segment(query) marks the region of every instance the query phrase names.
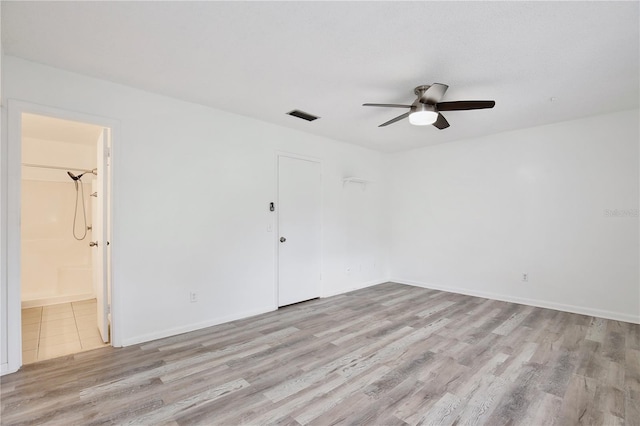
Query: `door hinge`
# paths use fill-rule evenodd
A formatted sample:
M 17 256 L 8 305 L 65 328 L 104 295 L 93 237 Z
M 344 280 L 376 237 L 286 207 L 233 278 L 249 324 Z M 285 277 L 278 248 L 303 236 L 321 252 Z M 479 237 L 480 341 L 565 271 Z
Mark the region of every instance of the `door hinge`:
M 111 305 L 109 305 L 111 304 L 107 305 L 107 310 L 106 308 L 107 314 L 109 314 L 111 313 Z
M 104 154 L 106 158 L 110 158 L 111 156 L 111 151 L 110 147 L 104 147 Z

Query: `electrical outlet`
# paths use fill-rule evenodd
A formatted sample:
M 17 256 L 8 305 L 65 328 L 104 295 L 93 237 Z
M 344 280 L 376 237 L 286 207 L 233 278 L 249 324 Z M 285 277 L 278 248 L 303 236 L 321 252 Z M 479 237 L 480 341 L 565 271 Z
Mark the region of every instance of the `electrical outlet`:
M 198 294 L 195 292 L 190 292 L 189 295 L 189 299 L 191 303 L 194 303 L 198 301 Z
M 524 282 L 528 282 L 528 273 L 522 273 L 521 281 Z

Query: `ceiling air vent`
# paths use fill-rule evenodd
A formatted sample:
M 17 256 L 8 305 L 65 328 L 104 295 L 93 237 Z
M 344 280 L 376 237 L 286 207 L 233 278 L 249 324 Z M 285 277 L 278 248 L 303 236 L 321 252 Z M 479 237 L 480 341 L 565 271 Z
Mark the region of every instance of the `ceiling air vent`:
M 299 110 L 293 110 L 285 114 L 309 121 L 313 121 L 319 118 L 319 117 L 313 115 Z

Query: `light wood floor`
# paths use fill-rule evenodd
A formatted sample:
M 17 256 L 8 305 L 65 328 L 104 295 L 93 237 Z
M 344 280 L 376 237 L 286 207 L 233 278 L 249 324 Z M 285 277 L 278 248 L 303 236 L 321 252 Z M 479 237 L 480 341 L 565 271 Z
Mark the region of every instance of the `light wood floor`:
M 27 365 L 21 371 L 1 378 L 1 424 L 228 424 L 341 424 L 386 425 L 410 424 L 635 425 L 640 424 L 640 326 L 632 324 L 389 283 L 354 292 L 287 307 L 275 312 L 145 344 L 119 349 L 105 348 Z

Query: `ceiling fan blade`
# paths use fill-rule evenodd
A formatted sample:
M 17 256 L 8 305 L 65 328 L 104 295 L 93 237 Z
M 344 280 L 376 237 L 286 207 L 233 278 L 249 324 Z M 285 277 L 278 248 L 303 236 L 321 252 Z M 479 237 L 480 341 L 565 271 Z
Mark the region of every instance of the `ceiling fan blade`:
M 425 91 L 419 99 L 421 103 L 430 104 L 435 104 L 439 102 L 443 97 L 448 88 L 448 85 L 438 83 L 434 83 Z
M 463 101 L 441 102 L 436 104 L 436 108 L 440 111 L 448 111 L 467 110 L 484 109 L 493 108 L 495 105 L 495 101 L 491 100 L 473 100 L 471 101 Z
M 441 130 L 446 128 L 450 126 L 448 122 L 444 117 L 442 114 L 438 114 L 438 116 L 437 120 L 433 123 L 433 127 L 434 126 Z
M 365 106 L 383 107 L 400 108 L 409 108 L 412 106 L 411 105 L 391 104 L 384 104 L 370 103 L 366 103 L 362 105 Z
M 394 123 L 408 117 L 410 113 L 411 112 L 407 112 L 388 121 L 378 126 L 379 127 L 383 127 Z

